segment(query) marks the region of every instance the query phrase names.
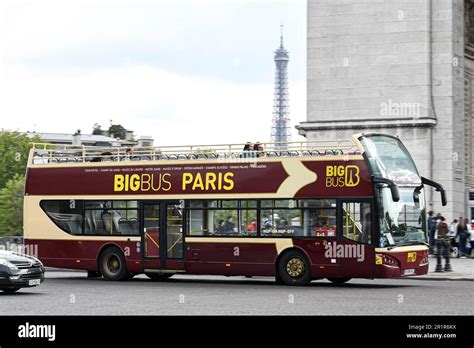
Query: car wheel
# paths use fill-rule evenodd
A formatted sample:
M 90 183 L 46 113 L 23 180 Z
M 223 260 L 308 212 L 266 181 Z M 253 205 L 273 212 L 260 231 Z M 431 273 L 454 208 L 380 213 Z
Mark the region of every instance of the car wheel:
M 14 293 L 20 289 L 19 287 L 14 287 L 16 288 L 7 288 L 1 290 L 4 292 L 10 294 Z
M 335 284 L 342 284 L 347 282 L 353 278 L 327 278 L 329 281 Z
M 301 252 L 295 251 L 289 251 L 283 255 L 279 262 L 278 272 L 280 277 L 284 284 L 291 285 L 295 285 L 299 286 L 308 284 L 311 280 L 311 272 L 310 265 L 306 257 Z
M 158 281 L 164 281 L 168 279 L 174 275 L 174 273 L 145 273 L 146 276 L 153 280 Z
M 101 255 L 99 261 L 99 268 L 100 272 L 106 280 L 125 280 L 128 274 L 126 267 L 126 260 L 121 250 L 115 247 L 112 247 L 105 250 Z

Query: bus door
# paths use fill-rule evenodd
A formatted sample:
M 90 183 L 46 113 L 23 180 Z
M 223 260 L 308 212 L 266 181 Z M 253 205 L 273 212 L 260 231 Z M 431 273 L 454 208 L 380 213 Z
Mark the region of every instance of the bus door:
M 184 271 L 184 262 L 183 258 L 184 252 L 184 232 L 183 228 L 184 210 L 184 204 L 178 201 L 161 201 L 157 202 L 142 202 L 142 235 L 144 270 L 153 270 L 156 272 L 172 273 Z
M 374 278 L 375 268 L 374 229 L 373 230 L 374 222 L 373 206 L 370 199 L 365 200 L 361 199 L 356 199 L 352 200 L 341 200 L 338 204 L 338 231 L 339 241 L 336 252 L 340 267 L 340 273 L 341 277 L 345 277 L 354 278 L 358 277 L 365 278 Z

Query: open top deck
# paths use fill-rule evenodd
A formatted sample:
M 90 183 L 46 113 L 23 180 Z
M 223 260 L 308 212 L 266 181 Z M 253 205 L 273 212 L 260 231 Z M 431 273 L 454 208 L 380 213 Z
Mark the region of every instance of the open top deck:
M 244 150 L 246 143 L 205 145 L 162 146 L 158 147 L 122 147 L 118 146 L 106 147 L 75 145 L 62 145 L 42 143 L 34 143 L 30 153 L 29 165 L 36 165 L 67 163 L 106 162 L 137 161 L 170 160 L 223 159 L 229 160 L 243 158 L 282 157 L 305 156 L 330 156 L 361 155 L 361 150 L 357 143 L 351 139 L 342 140 L 325 140 L 278 143 L 259 143 L 259 150 Z M 132 154 L 128 150 L 132 148 Z

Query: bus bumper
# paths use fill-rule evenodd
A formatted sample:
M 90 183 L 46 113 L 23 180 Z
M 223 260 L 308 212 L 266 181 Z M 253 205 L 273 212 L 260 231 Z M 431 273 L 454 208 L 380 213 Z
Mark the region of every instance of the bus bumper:
M 377 251 L 376 255 L 375 276 L 377 278 L 386 278 L 407 277 L 423 275 L 427 274 L 429 269 L 428 254 L 428 249 L 425 250 L 407 251 L 402 252 L 398 251 L 381 253 Z

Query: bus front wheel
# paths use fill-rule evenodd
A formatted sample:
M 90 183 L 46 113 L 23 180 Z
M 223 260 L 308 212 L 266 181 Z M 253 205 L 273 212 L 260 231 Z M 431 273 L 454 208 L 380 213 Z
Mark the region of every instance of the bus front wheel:
M 278 275 L 281 280 L 284 284 L 291 285 L 295 285 L 299 286 L 308 284 L 311 280 L 311 272 L 310 265 L 306 257 L 300 252 L 294 250 L 286 253 L 282 256 L 279 262 Z
M 105 250 L 101 255 L 99 261 L 99 268 L 100 272 L 106 280 L 113 280 L 117 281 L 120 280 L 124 280 L 127 278 L 128 274 L 126 267 L 126 260 L 121 250 L 116 247 L 110 247 Z
M 347 282 L 353 278 L 327 278 L 329 281 L 335 284 L 342 284 Z

